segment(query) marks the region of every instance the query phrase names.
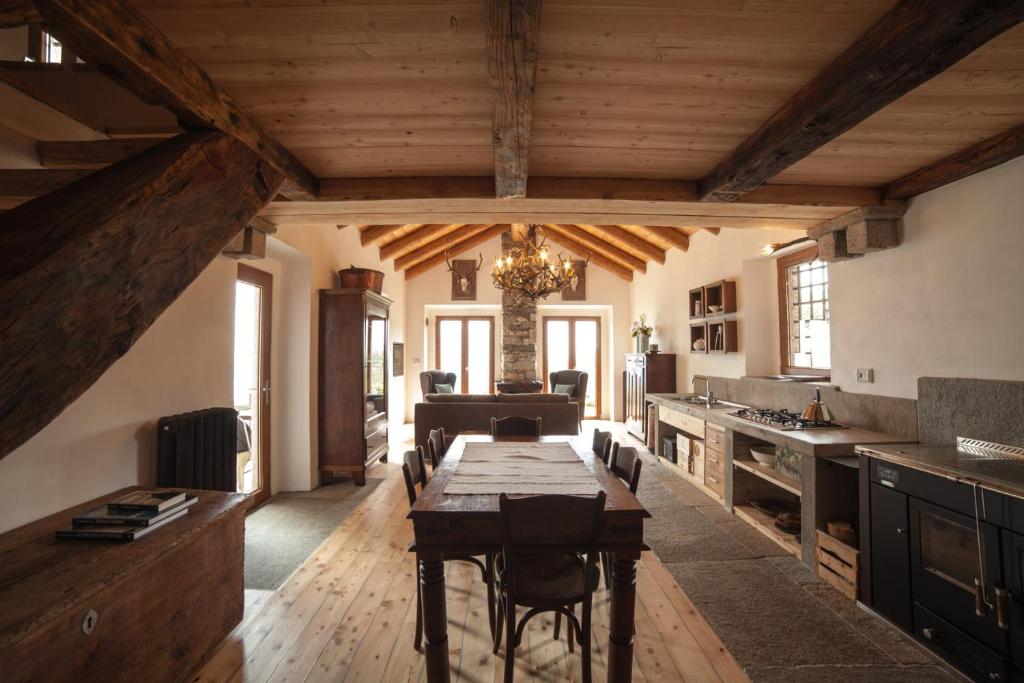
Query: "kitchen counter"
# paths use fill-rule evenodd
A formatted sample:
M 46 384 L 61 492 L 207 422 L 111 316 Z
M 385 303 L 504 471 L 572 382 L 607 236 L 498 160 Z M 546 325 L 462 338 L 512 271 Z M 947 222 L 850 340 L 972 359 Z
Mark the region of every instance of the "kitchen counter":
M 958 450 L 955 445 L 946 445 L 893 444 L 859 446 L 856 450 L 859 454 L 926 472 L 967 484 L 977 483 L 984 488 L 1019 498 L 1024 498 L 1024 461 L 969 453 Z
M 798 452 L 816 457 L 831 458 L 852 456 L 855 445 L 868 444 L 888 444 L 913 443 L 893 435 L 851 427 L 840 429 L 791 430 L 787 431 L 755 423 L 729 414 L 739 409 L 732 405 L 710 408 L 689 404 L 680 399 L 693 394 L 647 394 L 647 399 L 654 403 L 679 411 L 752 437 L 790 448 Z

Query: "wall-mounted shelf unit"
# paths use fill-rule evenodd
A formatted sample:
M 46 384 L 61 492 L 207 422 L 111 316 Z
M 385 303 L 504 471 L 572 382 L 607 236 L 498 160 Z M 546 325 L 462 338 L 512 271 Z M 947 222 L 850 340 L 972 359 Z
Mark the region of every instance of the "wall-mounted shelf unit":
M 704 322 L 690 323 L 690 343 L 689 348 L 691 353 L 697 353 L 706 354 L 708 347 L 708 324 Z M 694 349 L 694 344 L 699 340 L 704 340 L 704 346 L 703 350 Z
M 738 325 L 735 319 L 709 319 L 706 323 L 707 331 L 707 353 L 734 353 L 738 351 Z
M 736 284 L 733 280 L 723 280 L 718 282 L 710 284 L 704 286 L 704 304 L 705 316 L 709 318 L 737 312 Z M 721 310 L 713 311 L 709 307 L 721 307 Z
M 690 290 L 688 298 L 688 312 L 691 320 L 702 319 L 706 312 L 704 305 L 705 300 L 704 287 L 702 286 Z

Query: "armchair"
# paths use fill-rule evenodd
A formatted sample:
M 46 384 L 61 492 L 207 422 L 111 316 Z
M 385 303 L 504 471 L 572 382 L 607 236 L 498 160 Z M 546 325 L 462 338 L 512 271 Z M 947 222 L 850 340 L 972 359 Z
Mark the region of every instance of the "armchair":
M 429 370 L 420 373 L 420 380 L 422 392 L 424 397 L 428 394 L 437 393 L 435 389 L 435 384 L 449 384 L 454 390 L 457 377 L 455 373 L 440 371 L 442 370 Z
M 567 385 L 574 385 L 573 393 L 570 394 L 570 401 L 577 403 L 580 422 L 583 419 L 585 410 L 585 399 L 588 382 L 588 373 L 576 370 L 562 370 L 549 373 L 550 389 L 553 392 L 556 385 L 560 384 Z

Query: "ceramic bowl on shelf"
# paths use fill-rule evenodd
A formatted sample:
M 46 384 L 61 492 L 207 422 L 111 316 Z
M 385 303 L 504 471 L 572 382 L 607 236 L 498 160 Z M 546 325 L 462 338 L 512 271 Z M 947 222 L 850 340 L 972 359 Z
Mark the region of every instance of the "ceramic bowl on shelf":
M 708 305 L 707 308 L 710 313 L 714 314 L 718 314 L 723 310 L 723 306 L 719 305 Z
M 703 351 L 706 346 L 705 340 L 701 338 L 694 341 L 693 345 L 693 349 L 697 351 Z
M 751 447 L 750 452 L 755 461 L 762 465 L 769 467 L 774 467 L 776 460 L 776 456 L 774 447 Z

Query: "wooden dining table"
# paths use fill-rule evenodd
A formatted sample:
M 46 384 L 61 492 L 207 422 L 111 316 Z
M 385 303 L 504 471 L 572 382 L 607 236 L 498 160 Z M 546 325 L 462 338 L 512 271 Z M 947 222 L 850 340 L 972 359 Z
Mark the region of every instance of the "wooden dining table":
M 492 444 L 519 441 L 535 442 L 563 450 L 567 441 L 607 495 L 599 548 L 612 554 L 610 624 L 607 670 L 609 682 L 625 683 L 631 680 L 633 663 L 634 615 L 636 596 L 636 562 L 647 548 L 643 541 L 643 520 L 651 515 L 628 489 L 590 449 L 579 446 L 570 436 L 502 437 L 460 435 L 455 439 L 409 514 L 414 526 L 415 548 L 420 568 L 427 680 L 433 682 L 450 681 L 444 566 L 444 555 L 471 555 L 498 552 L 501 545 L 498 494 L 447 494 L 444 489 L 455 474 L 467 443 Z

